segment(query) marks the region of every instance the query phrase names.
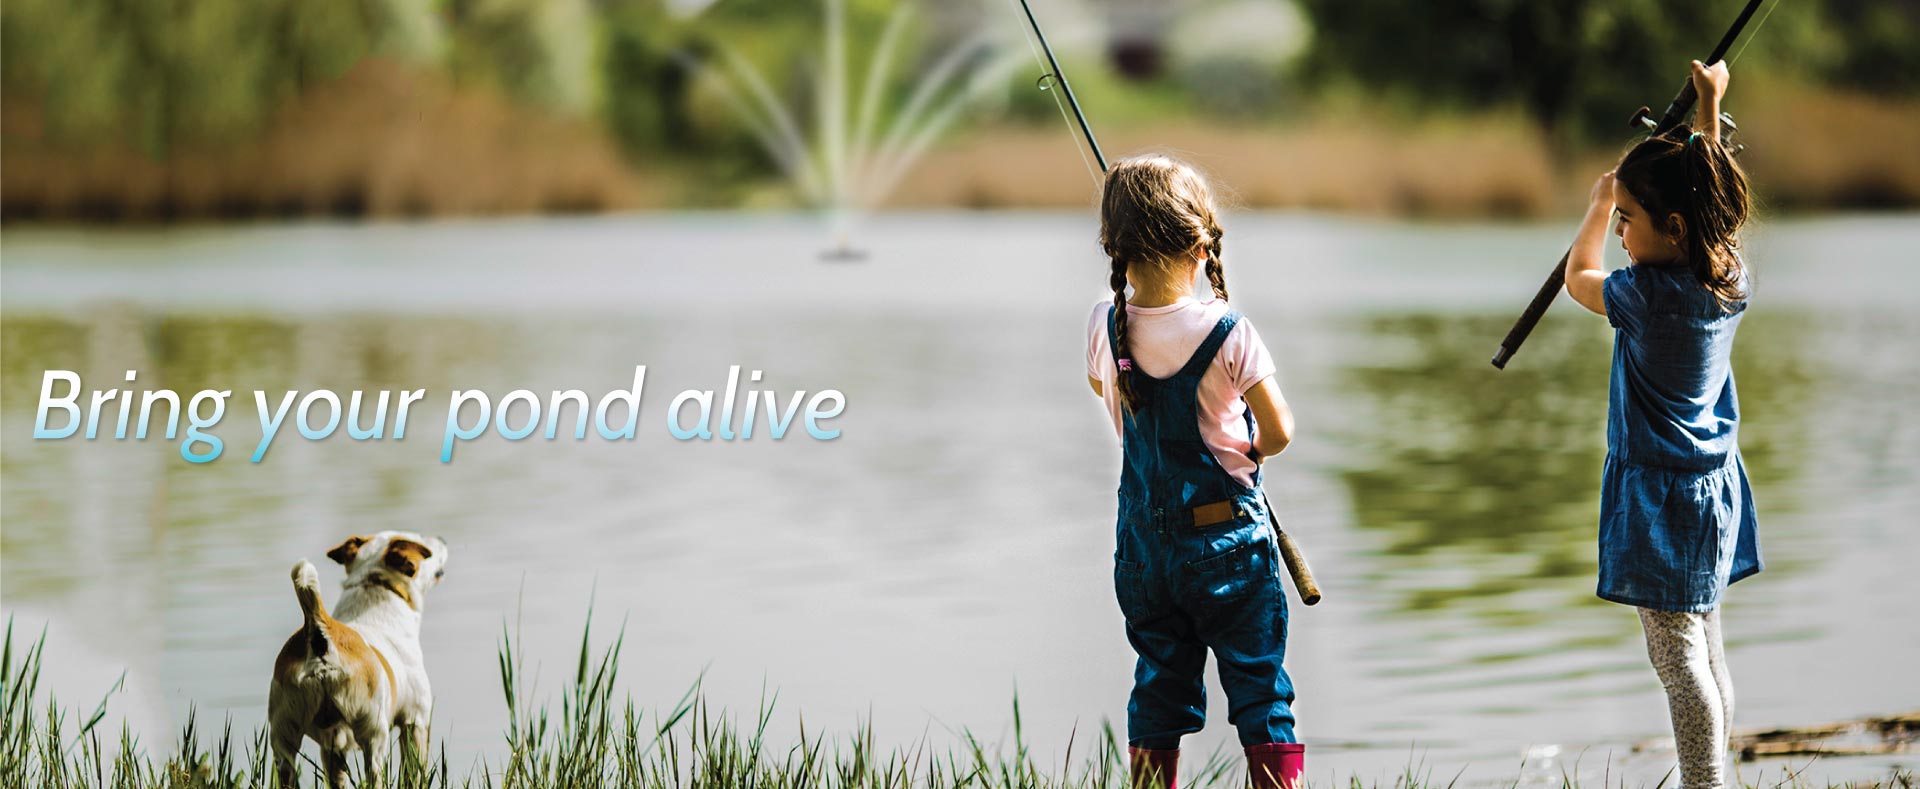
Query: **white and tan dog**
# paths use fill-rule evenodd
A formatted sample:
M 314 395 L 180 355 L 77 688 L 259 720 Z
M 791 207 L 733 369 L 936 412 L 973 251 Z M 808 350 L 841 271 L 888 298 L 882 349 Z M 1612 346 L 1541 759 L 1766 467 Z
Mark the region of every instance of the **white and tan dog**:
M 330 616 L 321 598 L 317 570 L 303 559 L 292 570 L 293 585 L 304 615 L 303 625 L 284 645 L 275 662 L 268 703 L 270 738 L 281 787 L 295 787 L 294 763 L 305 736 L 319 743 L 329 787 L 344 787 L 347 777 L 346 752 L 361 750 L 368 784 L 380 785 L 380 770 L 387 762 L 390 729 L 399 727 L 404 747 L 409 741 L 422 759 L 426 759 L 433 698 L 419 642 L 424 596 L 442 577 L 449 552 L 443 540 L 408 532 L 384 531 L 373 535 L 350 537 L 326 555 L 346 568 L 346 577 L 336 611 Z

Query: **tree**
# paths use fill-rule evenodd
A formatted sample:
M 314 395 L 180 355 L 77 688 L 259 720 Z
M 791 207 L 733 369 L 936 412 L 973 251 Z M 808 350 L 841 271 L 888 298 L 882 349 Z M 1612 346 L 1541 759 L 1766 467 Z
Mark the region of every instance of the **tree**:
M 1446 4 L 1397 0 L 1298 0 L 1313 22 L 1316 31 L 1305 62 L 1307 76 L 1318 79 L 1352 77 L 1368 85 L 1395 89 L 1424 102 L 1465 104 L 1474 107 L 1518 105 L 1546 127 L 1577 137 L 1591 137 L 1621 128 L 1635 107 L 1650 104 L 1657 112 L 1683 83 L 1688 61 L 1705 57 L 1743 6 L 1743 0 L 1712 0 L 1678 3 L 1659 0 L 1466 0 Z M 1784 18 L 1818 13 L 1804 4 L 1800 10 L 1781 9 L 1773 25 L 1791 25 Z

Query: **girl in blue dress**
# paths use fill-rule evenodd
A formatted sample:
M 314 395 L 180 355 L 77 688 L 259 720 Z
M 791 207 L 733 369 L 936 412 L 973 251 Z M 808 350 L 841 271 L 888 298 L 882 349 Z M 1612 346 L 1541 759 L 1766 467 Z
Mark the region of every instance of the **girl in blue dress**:
M 1691 77 L 1698 94 L 1696 123 L 1641 142 L 1593 186 L 1591 205 L 1567 260 L 1566 283 L 1571 297 L 1615 326 L 1599 535 L 1599 597 L 1638 608 L 1651 661 L 1665 689 L 1677 748 L 1683 789 L 1722 787 L 1734 696 L 1722 648 L 1719 606 L 1727 585 L 1762 570 L 1752 496 L 1737 444 L 1739 412 L 1729 352 L 1750 293 L 1736 234 L 1749 214 L 1749 198 L 1744 174 L 1720 139 L 1719 104 L 1729 79 L 1724 63 L 1708 68 L 1695 60 Z M 1612 216 L 1632 264 L 1607 274 L 1601 264 L 1607 221 Z

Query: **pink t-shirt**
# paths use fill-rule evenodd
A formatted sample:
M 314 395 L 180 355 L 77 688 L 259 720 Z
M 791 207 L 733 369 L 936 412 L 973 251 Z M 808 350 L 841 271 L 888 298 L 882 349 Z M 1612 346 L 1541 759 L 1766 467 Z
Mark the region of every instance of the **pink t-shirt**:
M 1247 455 L 1253 445 L 1243 413 L 1246 409 L 1242 394 L 1277 371 L 1271 356 L 1250 321 L 1243 314 L 1203 373 L 1198 390 L 1200 434 L 1222 468 L 1243 484 L 1251 486 L 1256 463 Z M 1137 371 L 1159 378 L 1171 376 L 1182 368 L 1229 309 L 1227 302 L 1215 298 L 1204 302 L 1185 296 L 1171 305 L 1156 307 L 1127 306 L 1130 355 Z M 1124 440 L 1123 410 L 1115 385 L 1116 367 L 1109 347 L 1107 321 L 1112 302 L 1108 300 L 1095 303 L 1087 331 L 1087 375 L 1102 382 L 1103 397 L 1117 434 Z

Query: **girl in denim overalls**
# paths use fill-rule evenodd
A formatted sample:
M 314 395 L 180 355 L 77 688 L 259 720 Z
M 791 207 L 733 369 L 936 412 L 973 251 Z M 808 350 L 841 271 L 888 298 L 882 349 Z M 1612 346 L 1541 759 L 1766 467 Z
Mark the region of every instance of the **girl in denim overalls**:
M 1608 448 L 1601 494 L 1599 597 L 1638 607 L 1651 661 L 1667 693 L 1683 789 L 1722 786 L 1734 697 L 1724 658 L 1718 608 L 1726 586 L 1761 570 L 1753 499 L 1737 446 L 1738 406 L 1729 357 L 1734 334 L 1747 304 L 1748 286 L 1735 235 L 1750 208 L 1745 177 L 1720 139 L 1718 107 L 1729 77 L 1723 63 L 1708 68 L 1695 61 L 1691 76 L 1699 97 L 1697 123 L 1640 143 L 1594 185 L 1591 206 L 1568 257 L 1566 278 L 1569 295 L 1616 327 L 1608 421 Z M 1600 266 L 1607 220 L 1613 215 L 1633 265 L 1605 274 Z
M 1126 723 L 1134 784 L 1174 787 L 1180 737 L 1202 729 L 1206 696 L 1201 676 L 1208 650 L 1214 653 L 1255 788 L 1295 787 L 1303 766 L 1303 747 L 1294 740 L 1293 687 L 1282 665 L 1287 625 L 1274 536 L 1260 488 L 1260 459 L 1280 452 L 1289 442 L 1293 419 L 1273 380 L 1274 364 L 1250 323 L 1229 308 L 1220 254 L 1222 237 L 1208 188 L 1191 167 L 1157 155 L 1118 162 L 1108 172 L 1102 195 L 1101 242 L 1111 261 L 1112 302 L 1098 302 L 1089 321 L 1088 382 L 1109 408 L 1125 450 L 1119 493 L 1115 586 L 1129 641 L 1139 655 Z M 1203 268 L 1214 298 L 1195 300 L 1194 284 Z

